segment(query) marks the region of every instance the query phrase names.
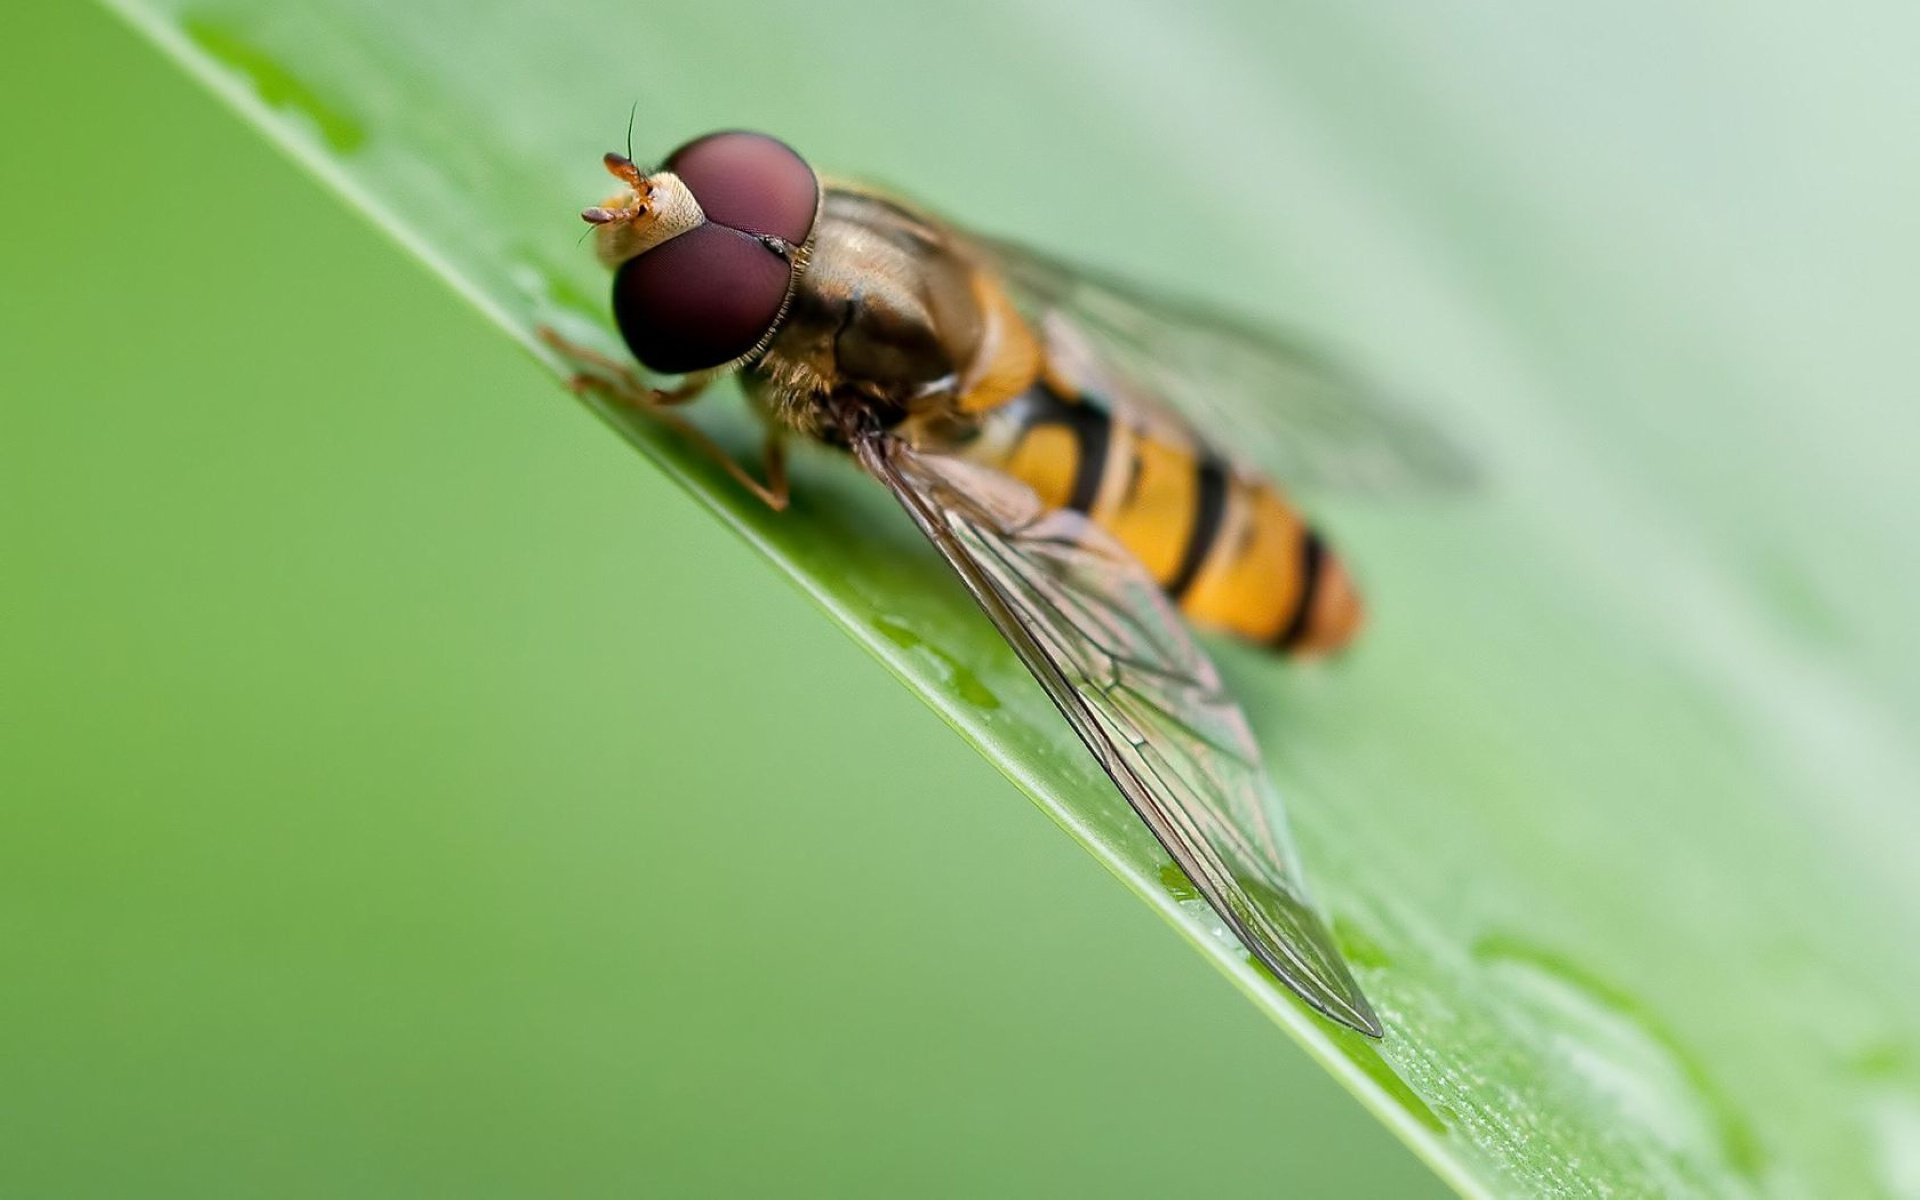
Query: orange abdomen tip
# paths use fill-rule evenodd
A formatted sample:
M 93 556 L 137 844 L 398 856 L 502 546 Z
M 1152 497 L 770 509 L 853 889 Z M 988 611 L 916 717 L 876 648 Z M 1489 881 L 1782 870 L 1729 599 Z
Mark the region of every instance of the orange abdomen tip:
M 1283 650 L 1305 657 L 1329 655 L 1345 648 L 1356 638 L 1366 622 L 1366 610 L 1352 576 L 1338 556 L 1330 551 L 1322 551 L 1319 569 L 1310 581 L 1311 593 L 1307 597 L 1296 628 L 1288 631 L 1293 635 L 1280 643 Z

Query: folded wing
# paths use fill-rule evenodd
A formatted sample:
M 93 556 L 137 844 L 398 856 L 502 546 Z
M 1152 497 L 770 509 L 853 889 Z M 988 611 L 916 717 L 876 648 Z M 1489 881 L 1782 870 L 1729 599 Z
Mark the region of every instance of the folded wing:
M 1391 399 L 1343 366 L 1300 342 L 1236 316 L 1166 295 L 1004 240 L 975 236 L 974 243 L 999 274 L 1018 307 L 1042 330 L 1053 353 L 1085 353 L 1104 375 L 1121 383 L 1133 403 L 1160 403 L 1204 440 L 1288 487 L 1356 492 L 1438 492 L 1459 490 L 1472 482 L 1474 473 L 1466 454 L 1425 417 Z
M 956 571 L 1158 839 L 1235 934 L 1289 987 L 1326 1016 L 1375 1037 L 1382 1031 L 1306 894 L 1284 825 L 1281 805 L 1245 719 L 1177 612 L 1135 558 L 1082 514 L 1066 510 L 1044 511 L 1029 488 L 1003 475 L 947 457 L 923 455 L 885 434 L 856 436 L 853 448 L 866 470 L 887 485 Z

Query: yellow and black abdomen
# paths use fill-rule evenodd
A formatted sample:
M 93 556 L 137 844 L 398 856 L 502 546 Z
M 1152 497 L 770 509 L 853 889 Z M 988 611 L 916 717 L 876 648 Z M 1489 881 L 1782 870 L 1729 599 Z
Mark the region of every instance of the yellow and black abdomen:
M 1045 505 L 1082 511 L 1128 547 L 1194 623 L 1224 630 L 1287 653 L 1331 653 L 1349 643 L 1363 622 L 1363 608 L 1346 569 L 1292 505 L 1268 483 L 1236 472 L 1205 448 L 1191 444 L 1177 433 L 1113 414 L 1100 406 L 1061 394 L 1043 382 L 995 410 L 967 456 L 1017 477 L 1035 489 Z

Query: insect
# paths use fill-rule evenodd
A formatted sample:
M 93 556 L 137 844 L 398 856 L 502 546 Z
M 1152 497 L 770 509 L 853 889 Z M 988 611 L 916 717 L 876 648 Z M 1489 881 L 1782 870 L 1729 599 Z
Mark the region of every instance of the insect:
M 619 191 L 582 214 L 613 277 L 612 314 L 633 356 L 654 375 L 682 377 L 673 389 L 654 387 L 627 367 L 549 338 L 589 368 L 575 383 L 669 424 L 777 511 L 789 497 L 783 446 L 796 435 L 843 449 L 892 494 L 953 569 L 1199 893 L 1259 961 L 1321 1014 L 1374 1037 L 1383 1031 L 1305 891 L 1276 796 L 1247 723 L 1186 623 L 1223 631 L 1296 655 L 1326 654 L 1348 644 L 1364 622 L 1361 601 L 1343 562 L 1253 463 L 1291 479 L 1362 484 L 1398 475 L 1444 478 L 1457 470 L 1443 442 L 1404 414 L 1369 399 L 1327 364 L 1265 331 L 959 228 L 879 191 L 821 179 L 793 149 L 766 134 L 730 130 L 691 140 L 649 173 L 618 152 L 604 156 Z M 765 480 L 757 479 L 676 412 L 716 379 L 736 372 L 767 429 Z

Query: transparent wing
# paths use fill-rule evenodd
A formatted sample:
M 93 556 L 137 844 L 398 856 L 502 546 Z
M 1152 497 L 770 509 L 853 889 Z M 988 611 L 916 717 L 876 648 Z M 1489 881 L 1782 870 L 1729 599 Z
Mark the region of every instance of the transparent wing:
M 1213 445 L 1289 486 L 1357 491 L 1452 491 L 1470 484 L 1474 474 L 1465 453 L 1422 416 L 1399 405 L 1329 359 L 1285 336 L 1224 313 L 1168 297 L 1007 241 L 976 236 L 981 252 L 997 267 L 1017 306 L 1038 324 L 1056 357 L 1085 357 L 1123 393 L 1118 399 L 1137 404 L 1159 401 Z
M 1236 935 L 1286 984 L 1324 1015 L 1375 1037 L 1382 1029 L 1310 903 L 1285 831 L 1280 805 L 1248 726 L 1211 664 L 1151 577 L 1126 550 L 1077 511 L 1044 511 L 1031 491 L 1015 480 L 952 458 L 920 455 L 900 441 L 875 433 L 855 439 L 854 449 L 867 470 L 886 484 L 960 575 L 1150 829 Z

